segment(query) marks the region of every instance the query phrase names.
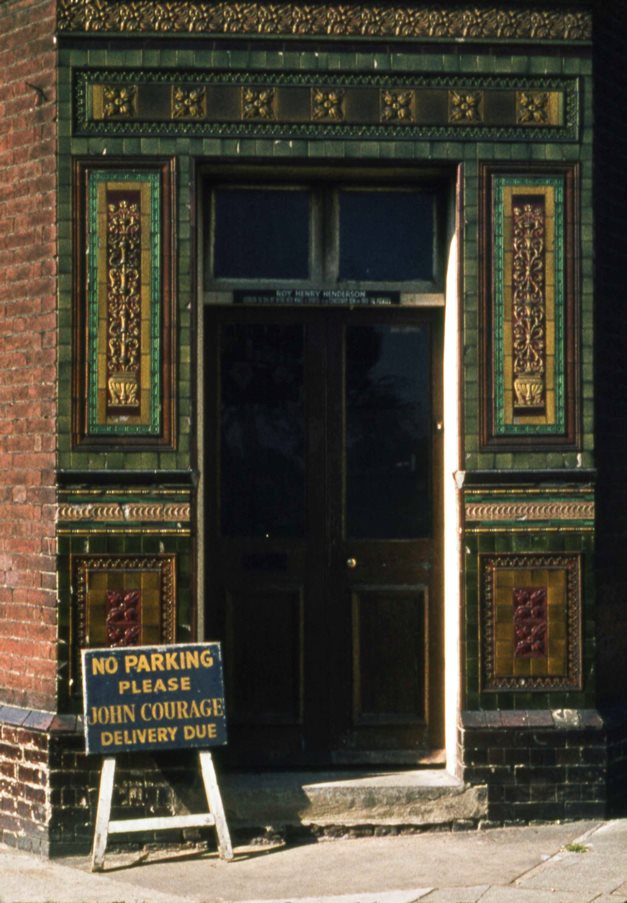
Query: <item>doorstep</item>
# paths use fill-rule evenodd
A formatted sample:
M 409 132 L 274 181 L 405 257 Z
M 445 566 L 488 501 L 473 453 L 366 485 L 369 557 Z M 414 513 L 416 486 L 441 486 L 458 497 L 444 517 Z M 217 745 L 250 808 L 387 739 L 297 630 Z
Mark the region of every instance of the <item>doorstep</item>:
M 220 783 L 228 820 L 232 828 L 261 828 L 279 830 L 285 827 L 328 828 L 334 827 L 355 828 L 363 826 L 384 827 L 442 827 L 461 822 L 477 822 L 487 816 L 487 788 L 483 786 L 469 786 L 442 769 L 417 769 L 408 771 L 297 772 L 226 773 L 221 776 Z

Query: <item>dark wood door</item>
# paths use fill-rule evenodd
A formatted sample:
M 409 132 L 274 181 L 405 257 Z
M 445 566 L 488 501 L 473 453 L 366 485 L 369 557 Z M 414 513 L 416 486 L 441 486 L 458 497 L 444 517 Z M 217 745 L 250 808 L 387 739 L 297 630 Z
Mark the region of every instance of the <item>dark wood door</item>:
M 441 588 L 438 548 L 441 456 L 438 323 L 432 313 L 402 310 L 213 308 L 206 313 L 205 407 L 206 617 L 208 637 L 223 640 L 230 728 L 229 759 L 234 762 L 284 765 L 417 762 L 442 745 Z

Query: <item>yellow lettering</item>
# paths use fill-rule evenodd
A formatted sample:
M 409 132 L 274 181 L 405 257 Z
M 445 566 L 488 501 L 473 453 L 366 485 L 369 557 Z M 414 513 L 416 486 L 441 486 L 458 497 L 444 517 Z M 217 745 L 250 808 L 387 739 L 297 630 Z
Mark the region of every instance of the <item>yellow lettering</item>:
M 92 665 L 92 675 L 104 675 L 105 673 L 110 674 L 116 673 L 118 669 L 118 660 L 113 656 L 109 656 L 103 659 L 95 657 L 91 659 Z
M 113 735 L 108 731 L 101 731 L 101 746 L 108 746 L 112 744 L 113 740 Z
M 203 667 L 207 668 L 211 668 L 214 664 L 214 660 L 209 650 L 204 649 L 199 657 Z
M 138 659 L 137 655 L 133 654 L 127 654 L 124 660 L 125 670 L 127 674 L 136 668 Z
M 151 654 L 151 669 L 163 671 L 164 669 L 164 665 L 163 661 L 164 657 L 162 653 L 155 652 Z

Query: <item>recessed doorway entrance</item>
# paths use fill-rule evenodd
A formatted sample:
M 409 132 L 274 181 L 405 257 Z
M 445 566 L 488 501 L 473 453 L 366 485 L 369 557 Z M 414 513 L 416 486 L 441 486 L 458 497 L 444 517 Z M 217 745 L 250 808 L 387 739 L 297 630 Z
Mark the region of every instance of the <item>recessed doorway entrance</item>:
M 285 764 L 416 761 L 441 744 L 441 609 L 438 544 L 439 477 L 439 335 L 435 315 L 419 311 L 291 310 L 279 311 L 215 308 L 206 313 L 205 472 L 207 481 L 205 538 L 208 636 L 223 640 L 232 743 L 237 758 Z
M 205 635 L 223 642 L 229 724 L 228 761 L 240 765 L 323 766 L 342 764 L 413 764 L 428 761 L 443 747 L 442 532 L 442 309 L 428 305 L 437 290 L 441 195 L 433 186 L 228 183 L 212 187 L 208 204 L 203 353 L 203 455 Z

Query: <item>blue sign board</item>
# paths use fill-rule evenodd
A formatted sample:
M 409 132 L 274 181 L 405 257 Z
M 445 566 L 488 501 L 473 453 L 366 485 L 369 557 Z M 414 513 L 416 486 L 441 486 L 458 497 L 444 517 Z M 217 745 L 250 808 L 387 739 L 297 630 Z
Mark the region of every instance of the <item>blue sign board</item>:
M 120 752 L 165 750 L 184 748 L 203 748 L 226 744 L 226 717 L 220 643 L 197 643 L 179 645 L 86 649 L 82 653 L 85 733 L 87 752 L 113 756 Z

